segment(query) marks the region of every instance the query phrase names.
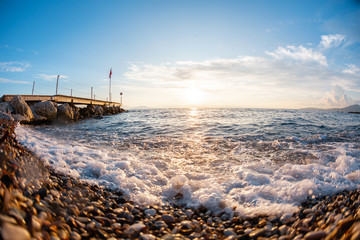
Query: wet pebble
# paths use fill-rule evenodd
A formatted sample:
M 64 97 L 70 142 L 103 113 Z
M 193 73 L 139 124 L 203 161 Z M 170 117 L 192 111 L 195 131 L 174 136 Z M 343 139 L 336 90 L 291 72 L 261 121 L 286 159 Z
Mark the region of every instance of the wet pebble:
M 326 232 L 322 231 L 315 231 L 307 233 L 304 237 L 304 239 L 309 240 L 316 240 L 324 238 L 327 235 Z
M 143 212 L 147 215 L 149 216 L 153 216 L 152 217 L 156 215 L 156 210 L 154 209 L 147 209 Z
M 161 220 L 165 222 L 166 223 L 174 223 L 175 221 L 175 219 L 172 215 L 166 214 L 161 216 Z
M 27 240 L 31 238 L 30 233 L 24 228 L 17 225 L 14 225 L 8 222 L 3 222 L 0 230 L 1 232 L 1 236 L 3 240 Z

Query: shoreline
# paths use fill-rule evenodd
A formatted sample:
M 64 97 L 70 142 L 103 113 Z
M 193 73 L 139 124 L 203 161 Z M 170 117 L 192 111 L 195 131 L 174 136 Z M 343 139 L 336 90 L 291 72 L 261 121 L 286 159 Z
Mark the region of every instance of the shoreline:
M 208 215 L 206 208 L 189 209 L 178 206 L 152 206 L 140 207 L 130 201 L 119 191 L 112 191 L 56 172 L 50 167 L 44 166 L 43 162 L 22 146 L 16 139 L 14 131 L 17 122 L 0 119 L 0 147 L 1 180 L 0 197 L 1 201 L 0 232 L 2 239 L 125 239 L 144 239 L 148 240 L 160 238 L 169 239 L 296 239 L 360 239 L 360 190 L 344 191 L 333 196 L 325 196 L 320 199 L 310 199 L 302 203 L 298 211 L 291 215 L 247 217 L 235 216 L 230 219 L 223 213 L 216 216 Z

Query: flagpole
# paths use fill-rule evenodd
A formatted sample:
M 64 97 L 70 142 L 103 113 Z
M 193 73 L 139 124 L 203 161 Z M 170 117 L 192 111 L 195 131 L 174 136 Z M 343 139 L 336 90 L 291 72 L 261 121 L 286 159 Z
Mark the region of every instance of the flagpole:
M 111 103 L 111 82 L 112 68 L 110 70 L 109 79 L 110 77 L 109 86 L 109 100 Z

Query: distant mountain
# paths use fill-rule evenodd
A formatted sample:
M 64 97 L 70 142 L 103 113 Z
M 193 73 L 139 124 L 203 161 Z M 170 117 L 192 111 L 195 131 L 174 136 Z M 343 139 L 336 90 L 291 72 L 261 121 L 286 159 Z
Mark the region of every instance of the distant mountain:
M 350 112 L 360 112 L 360 105 L 356 104 L 354 105 L 352 105 L 344 108 L 340 108 L 340 109 L 334 111 Z
M 325 111 L 329 111 L 344 112 L 348 112 L 346 113 L 353 112 L 360 113 L 360 105 L 358 104 L 354 104 L 356 105 L 352 105 L 344 108 L 334 108 L 328 109 L 312 108 L 304 108 L 301 110 L 314 110 L 319 111 L 317 110 Z

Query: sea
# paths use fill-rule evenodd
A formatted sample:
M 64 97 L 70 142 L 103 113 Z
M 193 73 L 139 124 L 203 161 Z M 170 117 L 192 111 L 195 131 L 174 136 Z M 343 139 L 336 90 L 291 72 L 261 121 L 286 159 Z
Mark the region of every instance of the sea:
M 360 189 L 360 115 L 340 112 L 299 110 L 259 109 L 213 109 L 185 108 L 183 109 L 136 109 L 113 116 L 106 116 L 102 119 L 89 119 L 66 125 L 27 126 L 19 125 L 16 129 L 17 139 L 47 164 L 53 167 L 56 171 L 109 188 L 122 190 L 127 197 L 136 204 L 142 206 L 153 205 L 180 204 L 189 208 L 206 207 L 213 215 L 222 212 L 231 214 L 236 213 L 247 216 L 288 214 L 296 211 L 303 201 L 337 193 L 344 190 Z

